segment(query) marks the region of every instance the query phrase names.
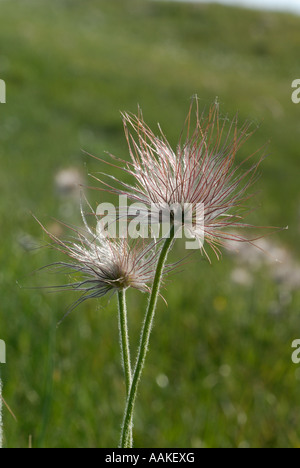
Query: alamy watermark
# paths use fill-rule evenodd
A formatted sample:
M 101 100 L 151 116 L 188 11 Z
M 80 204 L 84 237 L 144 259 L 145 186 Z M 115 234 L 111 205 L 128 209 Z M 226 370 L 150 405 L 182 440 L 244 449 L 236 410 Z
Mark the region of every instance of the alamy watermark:
M 300 339 L 295 339 L 292 343 L 291 347 L 296 349 L 295 350 L 292 354 L 291 357 L 293 363 L 295 364 L 299 364 L 300 362 Z
M 6 84 L 4 80 L 0 79 L 0 103 L 6 103 Z
M 300 102 L 300 79 L 295 79 L 292 83 L 292 88 L 296 88 L 295 89 L 292 94 L 291 98 L 293 103 L 295 104 L 299 104 Z
M 185 245 L 186 249 L 198 249 L 203 246 L 204 240 L 204 203 L 193 204 L 187 203 L 182 204 L 176 203 L 169 204 L 165 203 L 153 203 L 150 207 L 140 202 L 135 202 L 128 206 L 128 200 L 126 195 L 119 195 L 119 206 L 115 207 L 112 203 L 103 203 L 98 205 L 96 213 L 98 219 L 97 226 L 97 233 L 100 237 L 121 238 L 151 238 L 168 237 L 171 231 L 173 225 L 175 229 L 175 238 L 186 238 Z
M 4 341 L 0 339 L 0 363 L 6 363 L 6 346 Z

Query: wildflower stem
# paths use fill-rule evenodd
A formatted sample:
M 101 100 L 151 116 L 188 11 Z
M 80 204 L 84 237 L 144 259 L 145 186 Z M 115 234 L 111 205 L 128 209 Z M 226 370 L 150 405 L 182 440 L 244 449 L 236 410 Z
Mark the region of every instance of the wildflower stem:
M 135 401 L 136 399 L 138 386 L 144 366 L 146 354 L 149 346 L 149 341 L 153 323 L 157 302 L 162 280 L 162 276 L 166 260 L 174 238 L 175 232 L 174 226 L 172 226 L 169 235 L 166 239 L 161 251 L 158 261 L 154 278 L 151 294 L 142 330 L 141 335 L 136 364 L 134 371 L 130 390 L 125 409 L 120 444 L 122 448 L 131 448 L 132 446 L 129 442 L 132 429 L 132 424 Z
M 125 376 L 126 390 L 128 394 L 131 384 L 132 377 L 131 368 L 130 353 L 128 332 L 127 313 L 125 291 L 124 289 L 118 292 L 119 312 L 119 321 L 120 335 L 122 355 Z
M 118 292 L 119 318 L 119 325 L 120 341 L 122 357 L 124 372 L 125 376 L 126 394 L 126 400 L 128 397 L 131 385 L 132 376 L 129 341 L 128 330 L 127 313 L 126 298 L 126 294 L 125 289 Z M 132 430 L 130 430 L 128 434 L 128 441 L 132 446 Z

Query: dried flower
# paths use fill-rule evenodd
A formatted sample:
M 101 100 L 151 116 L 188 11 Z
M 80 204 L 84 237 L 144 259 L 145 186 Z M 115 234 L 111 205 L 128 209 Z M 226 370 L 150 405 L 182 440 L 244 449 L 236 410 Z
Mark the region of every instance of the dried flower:
M 74 272 L 82 275 L 80 279 L 63 286 L 65 288 L 82 292 L 81 297 L 76 301 L 71 310 L 80 303 L 90 298 L 98 298 L 110 293 L 114 293 L 131 287 L 147 293 L 149 289 L 148 283 L 152 283 L 159 250 L 154 242 L 146 244 L 141 240 L 129 242 L 126 238 L 114 239 L 93 233 L 84 219 L 86 227 L 84 232 L 71 228 L 75 235 L 68 241 L 60 239 L 48 231 L 39 223 L 53 242 L 52 247 L 70 257 L 73 261 L 63 261 L 52 264 L 70 273 Z
M 250 241 L 238 235 L 227 233 L 224 229 L 234 227 L 253 227 L 242 222 L 244 204 L 252 195 L 246 194 L 247 190 L 256 180 L 258 166 L 264 157 L 263 153 L 254 164 L 247 165 L 258 151 L 250 155 L 241 162 L 235 165 L 236 154 L 253 133 L 248 122 L 239 129 L 237 117 L 230 121 L 225 117 L 221 118 L 217 101 L 212 105 L 207 115 L 199 115 L 198 104 L 196 99 L 196 121 L 194 130 L 191 130 L 193 103 L 190 108 L 185 124 L 186 134 L 184 143 L 182 133 L 176 151 L 174 151 L 160 128 L 160 136 L 156 136 L 143 120 L 141 110 L 138 115 L 123 114 L 123 122 L 132 162 L 123 161 L 123 170 L 135 178 L 136 185 L 130 185 L 118 180 L 123 188 L 113 187 L 99 179 L 95 178 L 106 185 L 106 190 L 125 195 L 133 201 L 145 204 L 150 211 L 153 205 L 160 208 L 162 212 L 175 204 L 184 208 L 185 203 L 192 206 L 192 234 L 195 238 L 204 239 L 219 258 L 220 251 L 218 246 L 224 245 L 226 240 Z M 196 208 L 199 204 L 203 206 L 203 216 L 199 219 Z M 202 243 L 200 248 L 208 256 Z

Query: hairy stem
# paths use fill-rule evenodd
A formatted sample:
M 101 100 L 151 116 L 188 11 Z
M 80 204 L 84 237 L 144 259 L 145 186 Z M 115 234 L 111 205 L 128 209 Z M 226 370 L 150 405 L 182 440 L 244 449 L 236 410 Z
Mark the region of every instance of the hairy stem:
M 127 313 L 126 300 L 126 294 L 124 289 L 118 292 L 119 319 L 119 328 L 121 351 L 125 378 L 126 392 L 126 400 L 128 397 L 132 380 L 132 373 L 131 366 L 130 351 L 128 331 Z M 127 435 L 128 437 L 128 443 L 132 446 L 132 430 L 130 430 Z
M 132 431 L 132 424 L 135 401 L 136 399 L 138 386 L 141 376 L 145 361 L 145 359 L 148 349 L 150 336 L 157 303 L 157 301 L 160 290 L 165 263 L 174 238 L 174 226 L 172 226 L 169 236 L 165 241 L 160 254 L 157 265 L 149 302 L 142 330 L 136 363 L 131 386 L 125 409 L 121 437 L 120 446 L 123 448 L 131 448 L 130 440 L 130 435 Z

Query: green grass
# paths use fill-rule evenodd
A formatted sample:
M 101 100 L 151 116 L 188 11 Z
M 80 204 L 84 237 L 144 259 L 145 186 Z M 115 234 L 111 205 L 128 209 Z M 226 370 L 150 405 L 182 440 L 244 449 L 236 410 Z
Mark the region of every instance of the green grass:
M 218 95 L 222 112 L 233 116 L 238 110 L 240 121 L 251 119 L 260 128 L 241 151 L 241 158 L 269 141 L 269 155 L 261 167 L 262 175 L 257 187 L 261 192 L 255 202 L 259 206 L 249 221 L 262 225 L 289 226 L 289 230 L 273 235 L 272 239 L 289 249 L 293 258 L 299 261 L 299 107 L 291 102 L 291 82 L 299 76 L 299 16 L 260 12 L 210 5 L 187 5 L 143 1 L 65 0 L 3 0 L 1 6 L 0 53 L 0 76 L 7 84 L 7 104 L 0 106 L 1 218 L 0 269 L 0 338 L 6 340 L 7 364 L 1 366 L 5 399 L 17 418 L 17 422 L 4 409 L 4 446 L 9 447 L 27 447 L 31 436 L 33 447 L 114 447 L 118 444 L 125 392 L 121 366 L 117 325 L 116 298 L 84 303 L 56 328 L 67 307 L 76 297 L 70 293 L 50 293 L 37 287 L 63 283 L 65 279 L 39 268 L 58 259 L 59 255 L 47 249 L 31 249 L 30 242 L 40 246 L 47 241 L 31 212 L 47 226 L 59 219 L 68 223 L 80 224 L 78 202 L 58 196 L 54 189 L 54 176 L 60 168 L 78 167 L 91 185 L 88 174 L 103 171 L 103 165 L 87 156 L 82 149 L 101 157 L 108 151 L 124 158 L 128 157 L 119 110 L 136 111 L 138 104 L 142 107 L 145 119 L 152 127 L 159 121 L 172 144 L 176 144 L 192 95 L 198 94 L 200 106 L 207 107 Z M 229 280 L 237 260 L 225 253 L 222 262 L 213 259 L 212 266 L 199 255 L 180 272 L 171 277 L 164 292 L 169 307 L 160 301 L 137 403 L 135 430 L 135 447 L 298 447 L 300 443 L 299 369 L 291 361 L 291 342 L 300 337 L 299 292 L 286 293 L 271 277 L 272 268 L 264 267 L 253 272 L 253 286 L 241 287 Z M 147 296 L 129 292 L 129 318 L 133 343 L 137 343 Z M 109 197 L 100 192 L 90 191 L 88 196 L 94 206 Z M 172 258 L 185 254 L 179 244 Z M 163 374 L 166 386 L 158 386 Z

